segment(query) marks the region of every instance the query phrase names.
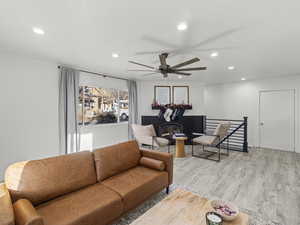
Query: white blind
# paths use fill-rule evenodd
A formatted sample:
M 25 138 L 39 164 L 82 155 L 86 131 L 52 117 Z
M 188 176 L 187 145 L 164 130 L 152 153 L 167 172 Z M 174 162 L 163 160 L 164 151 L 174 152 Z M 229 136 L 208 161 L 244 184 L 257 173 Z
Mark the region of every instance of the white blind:
M 83 72 L 80 72 L 80 76 L 79 85 L 82 86 L 96 87 L 105 88 L 113 88 L 121 90 L 128 90 L 127 86 L 127 82 L 124 80 L 116 79 L 107 77 L 103 77 L 101 76 Z

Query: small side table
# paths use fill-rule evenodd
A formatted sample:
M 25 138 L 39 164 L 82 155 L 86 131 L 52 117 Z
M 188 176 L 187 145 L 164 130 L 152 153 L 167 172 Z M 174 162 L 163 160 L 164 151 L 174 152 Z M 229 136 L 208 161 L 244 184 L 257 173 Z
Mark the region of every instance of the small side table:
M 187 137 L 177 137 L 173 136 L 173 139 L 177 140 L 176 141 L 176 157 L 178 158 L 182 158 L 186 156 L 185 153 L 185 145 L 184 141 L 188 139 Z

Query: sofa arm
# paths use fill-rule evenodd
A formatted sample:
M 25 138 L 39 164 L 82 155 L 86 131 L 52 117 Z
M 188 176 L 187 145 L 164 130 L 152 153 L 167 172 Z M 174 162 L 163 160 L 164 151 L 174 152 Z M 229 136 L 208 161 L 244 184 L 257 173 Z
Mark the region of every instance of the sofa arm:
M 156 151 L 140 150 L 143 157 L 146 157 L 162 161 L 164 162 L 166 168 L 164 170 L 168 172 L 169 184 L 170 185 L 171 185 L 173 181 L 173 155 L 168 153 L 158 152 Z
M 5 184 L 3 183 L 1 184 L 0 185 L 0 225 L 15 225 L 14 212 L 12 203 L 10 195 L 8 190 L 7 189 Z
M 15 217 L 16 225 L 44 225 L 42 217 L 39 215 L 38 214 L 36 210 L 29 200 L 25 199 L 21 199 L 19 200 L 13 204 L 15 215 Z

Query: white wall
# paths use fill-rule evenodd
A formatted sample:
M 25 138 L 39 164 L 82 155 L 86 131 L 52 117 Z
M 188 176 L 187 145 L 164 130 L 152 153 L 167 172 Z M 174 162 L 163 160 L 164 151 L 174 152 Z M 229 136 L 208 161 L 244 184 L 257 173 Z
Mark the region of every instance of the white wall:
M 124 123 L 116 124 L 103 124 L 91 126 L 88 126 L 81 128 L 81 150 L 91 150 L 107 146 L 116 144 L 122 142 L 128 141 L 128 124 L 129 123 L 125 122 Z
M 296 89 L 296 113 L 296 152 L 300 152 L 300 120 L 299 116 L 300 108 L 300 99 L 299 95 L 300 91 L 300 76 L 290 76 L 292 77 L 278 78 L 274 78 L 262 80 L 247 81 L 227 84 L 213 85 L 204 85 L 201 83 L 194 82 L 174 81 L 139 81 L 138 84 L 139 120 L 142 115 L 157 115 L 159 111 L 151 109 L 151 103 L 153 102 L 155 85 L 190 85 L 190 102 L 193 106 L 193 110 L 187 110 L 185 115 L 206 115 L 210 118 L 241 119 L 245 116 L 248 116 L 249 122 L 248 137 L 250 146 L 258 146 L 258 109 L 259 91 L 265 90 Z
M 31 59 L 27 57 L 6 53 L 0 53 L 0 82 L 1 86 L 0 91 L 1 100 L 0 109 L 0 122 L 1 126 L 0 133 L 0 181 L 3 180 L 4 172 L 8 165 L 14 162 L 33 159 L 44 158 L 50 156 L 54 156 L 59 154 L 58 117 L 58 81 L 59 74 L 56 63 L 49 62 Z M 121 142 L 128 140 L 128 123 L 113 125 L 103 125 L 89 126 L 81 128 L 82 136 L 81 144 L 82 150 L 89 150 Z M 126 82 L 118 82 L 116 79 L 111 82 L 94 77 L 94 80 L 107 87 L 111 83 L 121 89 L 126 87 Z M 88 81 L 93 82 L 90 78 Z
M 300 76 L 293 76 L 295 77 L 278 78 L 249 81 L 227 84 L 206 86 L 204 90 L 205 112 L 206 115 L 211 118 L 218 118 L 239 119 L 245 116 L 249 116 L 249 144 L 253 146 L 259 146 L 259 140 L 258 133 L 259 91 L 266 90 L 295 89 L 296 91 L 296 106 L 295 104 L 296 112 L 296 151 L 300 153 L 299 136 L 300 123 L 299 119 L 300 105 L 299 93 L 300 89 Z M 281 131 L 273 131 L 277 133 Z
M 56 64 L 37 60 L 27 59 L 23 57 L 5 53 L 0 53 L 0 94 L 1 98 L 0 111 L 0 182 L 3 178 L 5 168 L 10 164 L 17 161 L 32 159 L 55 155 L 59 154 L 58 147 L 58 73 Z
M 186 85 L 190 87 L 190 104 L 192 104 L 193 108 L 192 110 L 186 110 L 185 115 L 201 115 L 205 112 L 204 107 L 204 97 L 203 93 L 204 91 L 204 87 L 202 83 L 196 82 L 173 81 L 169 81 L 167 80 L 165 81 L 139 81 L 138 84 L 138 100 L 139 118 L 140 120 L 142 115 L 158 115 L 159 111 L 160 110 L 152 110 L 151 107 L 152 102 L 153 104 L 154 94 L 154 86 L 157 85 L 167 85 L 171 86 L 182 85 Z

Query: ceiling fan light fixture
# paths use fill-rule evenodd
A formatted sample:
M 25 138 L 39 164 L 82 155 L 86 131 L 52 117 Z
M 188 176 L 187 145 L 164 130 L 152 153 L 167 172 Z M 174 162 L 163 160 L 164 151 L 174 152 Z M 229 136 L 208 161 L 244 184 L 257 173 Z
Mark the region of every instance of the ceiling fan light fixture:
M 117 53 L 112 53 L 112 57 L 114 58 L 118 58 L 119 56 L 119 54 Z
M 45 33 L 46 32 L 42 29 L 38 27 L 33 27 L 32 29 L 34 33 L 38 34 L 39 35 L 44 35 Z
M 228 66 L 228 68 L 227 66 L 228 70 L 234 70 L 236 68 L 233 66 Z
M 205 70 L 208 68 L 206 67 L 191 67 L 187 68 L 185 67 L 189 65 L 200 61 L 201 60 L 197 57 L 191 59 L 180 63 L 173 66 L 168 65 L 166 61 L 167 57 L 168 57 L 168 53 L 163 53 L 159 55 L 160 64 L 158 68 L 130 60 L 128 61 L 129 63 L 137 65 L 148 68 L 147 70 L 148 72 L 150 68 L 152 73 L 151 74 L 155 73 L 159 73 L 163 75 L 163 78 L 167 78 L 169 73 L 170 74 L 176 74 L 179 79 L 183 78 L 183 76 L 188 76 L 193 75 L 190 73 L 186 71 L 194 71 Z M 142 70 L 137 70 L 140 71 Z
M 183 22 L 179 23 L 177 26 L 177 30 L 182 31 L 186 30 L 188 27 L 187 23 Z
M 211 58 L 215 58 L 219 56 L 219 53 L 217 52 L 212 52 L 210 55 Z

